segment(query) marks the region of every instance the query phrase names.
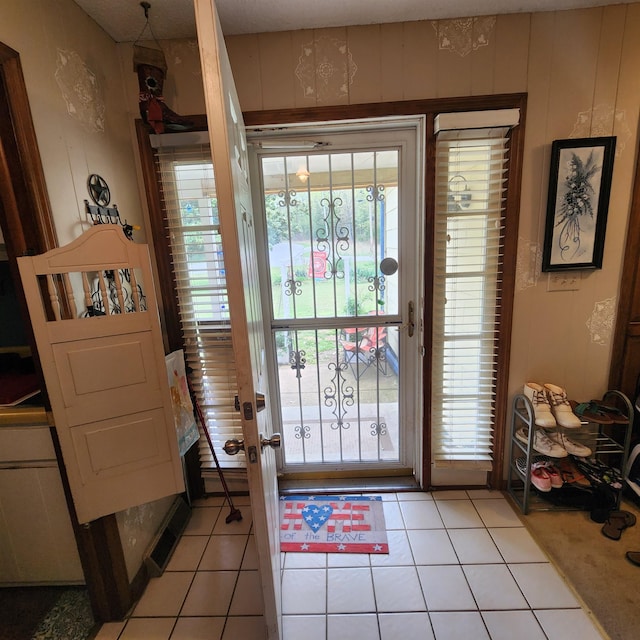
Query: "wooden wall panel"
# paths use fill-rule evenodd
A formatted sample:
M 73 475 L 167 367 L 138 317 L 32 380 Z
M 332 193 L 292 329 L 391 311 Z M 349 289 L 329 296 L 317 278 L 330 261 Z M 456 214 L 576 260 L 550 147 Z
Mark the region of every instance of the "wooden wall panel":
M 262 90 L 262 109 L 277 109 L 289 107 L 294 103 L 295 81 L 295 75 L 291 67 L 292 53 L 290 32 L 280 32 L 276 33 L 263 33 L 258 36 L 260 59 L 261 86 Z
M 347 31 L 348 48 L 357 67 L 350 89 L 350 104 L 358 104 L 382 101 L 381 59 L 382 55 L 381 38 L 381 25 L 367 25 L 361 26 L 349 27 Z
M 532 14 L 523 14 L 498 15 L 494 32 L 495 49 L 494 78 L 493 92 L 498 93 L 509 93 L 526 91 L 528 78 L 528 65 L 531 46 L 531 28 Z
M 600 34 L 601 9 L 595 9 L 577 12 L 557 12 L 555 16 L 552 65 L 549 71 L 551 81 L 550 88 L 549 110 L 554 116 L 548 120 L 548 133 L 551 140 L 569 137 L 575 125 L 579 113 L 592 107 L 594 93 Z
M 436 65 L 437 43 L 436 33 L 430 21 L 418 21 L 404 24 L 403 35 L 403 62 L 401 72 L 403 77 L 404 99 L 427 99 L 437 97 L 437 70 Z
M 598 56 L 596 71 L 596 84 L 593 97 L 594 108 L 600 105 L 614 106 L 616 100 L 619 78 L 612 75 L 609 70 L 616 68 L 620 68 L 626 12 L 624 7 L 619 5 L 602 8 L 602 15 Z M 606 124 L 609 131 L 613 131 L 613 109 L 611 109 L 611 122 Z
M 260 66 L 260 52 L 258 35 L 253 34 L 229 37 L 225 40 L 232 68 L 233 75 L 235 79 L 238 96 L 243 111 L 261 110 L 263 106 L 262 98 L 263 94 L 262 81 Z
M 403 75 L 401 71 L 403 62 L 402 50 L 403 46 L 403 25 L 399 23 L 395 24 L 386 24 L 380 26 L 381 72 L 381 100 L 385 102 L 390 101 L 395 101 L 404 99 Z

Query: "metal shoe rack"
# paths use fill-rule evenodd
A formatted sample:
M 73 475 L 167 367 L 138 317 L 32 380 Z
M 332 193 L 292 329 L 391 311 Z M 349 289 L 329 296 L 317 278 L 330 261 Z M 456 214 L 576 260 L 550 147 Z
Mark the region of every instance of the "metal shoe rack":
M 507 491 L 525 515 L 531 510 L 568 510 L 571 508 L 556 506 L 541 499 L 532 490 L 530 479 L 531 465 L 536 455 L 541 455 L 532 448 L 536 426 L 533 406 L 529 398 L 522 394 L 518 394 L 513 398 L 508 457 L 509 463 L 509 472 L 507 482 Z M 630 447 L 633 416 L 633 407 L 627 396 L 616 390 L 609 390 L 603 396 L 601 403 L 617 407 L 628 418 L 626 423 L 601 424 L 582 419 L 582 427 L 578 430 L 570 430 L 582 432 L 588 430 L 587 436 L 590 440 L 590 445 L 593 451 L 592 457 L 599 458 L 608 465 L 612 465 L 611 456 L 623 475 L 625 471 Z M 522 427 L 528 434 L 528 440 L 526 444 L 516 438 L 516 431 Z M 516 458 L 525 457 L 524 473 L 516 466 Z

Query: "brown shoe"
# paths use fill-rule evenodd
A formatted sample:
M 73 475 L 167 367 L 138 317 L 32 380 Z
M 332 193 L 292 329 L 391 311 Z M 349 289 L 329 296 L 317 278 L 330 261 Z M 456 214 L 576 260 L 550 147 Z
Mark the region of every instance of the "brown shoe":
M 626 558 L 633 564 L 637 566 L 640 566 L 640 551 L 628 551 L 625 555 Z

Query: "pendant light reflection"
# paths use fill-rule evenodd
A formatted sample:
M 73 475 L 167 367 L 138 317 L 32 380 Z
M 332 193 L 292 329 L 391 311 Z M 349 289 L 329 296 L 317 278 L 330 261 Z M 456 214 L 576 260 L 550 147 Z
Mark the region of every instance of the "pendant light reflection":
M 310 175 L 310 174 L 305 165 L 300 165 L 296 173 L 296 175 L 300 181 L 305 185 L 307 181 Z

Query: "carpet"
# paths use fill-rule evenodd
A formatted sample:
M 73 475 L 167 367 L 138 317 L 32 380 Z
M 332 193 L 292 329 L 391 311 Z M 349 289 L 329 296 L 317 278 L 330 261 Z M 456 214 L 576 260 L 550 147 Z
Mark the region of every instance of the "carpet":
M 591 520 L 588 511 L 532 511 L 521 518 L 526 527 L 550 558 L 561 573 L 572 586 L 586 606 L 592 612 L 611 640 L 629 640 L 640 637 L 640 567 L 634 566 L 625 559 L 625 551 L 630 550 L 640 550 L 640 509 L 633 503 L 623 499 L 621 508 L 635 514 L 638 519 L 638 524 L 624 531 L 619 541 L 610 540 L 601 533 L 602 525 Z
M 86 589 L 82 587 L 5 587 L 0 590 L 0 639 L 8 640 L 84 640 L 93 636 L 96 629 Z
M 280 505 L 280 551 L 291 552 L 358 553 L 385 554 L 389 552 L 384 517 L 383 505 L 381 496 L 324 495 L 281 496 Z

